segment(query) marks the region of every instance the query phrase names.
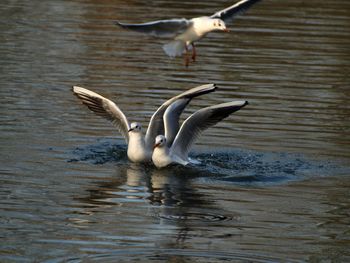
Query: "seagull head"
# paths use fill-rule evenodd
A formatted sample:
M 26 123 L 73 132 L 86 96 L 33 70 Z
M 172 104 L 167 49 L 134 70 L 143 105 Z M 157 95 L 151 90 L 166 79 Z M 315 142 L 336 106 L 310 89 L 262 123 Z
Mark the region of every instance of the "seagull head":
M 131 123 L 129 130 L 127 131 L 129 132 L 141 132 L 142 127 L 141 126 L 139 123 L 135 122 Z
M 213 30 L 220 31 L 229 32 L 229 30 L 226 26 L 225 22 L 223 20 L 219 19 L 213 19 L 212 23 L 213 29 Z
M 158 135 L 155 140 L 154 149 L 158 147 L 164 147 L 162 146 L 166 145 L 166 140 L 165 136 L 161 135 Z

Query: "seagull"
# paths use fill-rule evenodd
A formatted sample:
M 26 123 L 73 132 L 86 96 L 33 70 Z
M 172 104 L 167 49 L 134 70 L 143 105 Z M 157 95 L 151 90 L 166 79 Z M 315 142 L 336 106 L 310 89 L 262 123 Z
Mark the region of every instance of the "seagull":
M 115 103 L 108 99 L 90 90 L 77 86 L 73 86 L 73 93 L 92 111 L 98 115 L 104 117 L 112 122 L 123 136 L 128 146 L 127 155 L 130 161 L 135 162 L 147 162 L 151 161 L 155 137 L 159 134 L 163 134 L 165 128 L 169 137 L 169 146 L 174 139 L 179 128 L 179 117 L 185 108 L 193 98 L 201 95 L 215 91 L 217 87 L 215 84 L 206 84 L 191 89 L 180 94 L 168 100 L 160 106 L 152 116 L 145 136 L 143 136 L 141 124 L 136 122 L 129 123 L 129 122 L 125 115 Z M 177 102 L 176 112 L 174 111 L 168 111 L 166 115 L 173 120 L 164 125 L 163 120 L 163 115 L 170 105 L 175 102 Z
M 229 32 L 225 23 L 230 21 L 237 15 L 241 13 L 260 0 L 242 0 L 229 7 L 217 12 L 210 16 L 205 16 L 188 19 L 183 18 L 177 19 L 161 20 L 138 24 L 134 24 L 122 23 L 116 20 L 115 24 L 123 28 L 158 37 L 170 37 L 174 38 L 173 41 L 163 45 L 163 49 L 168 56 L 173 57 L 180 56 L 185 52 L 185 62 L 186 68 L 189 64 L 189 50 L 192 49 L 192 60 L 195 61 L 196 57 L 196 51 L 194 43 L 202 38 L 211 31 L 222 31 Z
M 154 148 L 152 158 L 154 164 L 158 169 L 175 163 L 183 165 L 187 165 L 190 161 L 188 158 L 188 154 L 193 144 L 203 131 L 219 122 L 234 112 L 239 110 L 249 103 L 246 101 L 233 101 L 204 108 L 197 111 L 190 116 L 184 121 L 171 146 L 167 145 L 167 134 L 165 131 L 165 135 L 158 135 L 155 140 Z M 176 101 L 166 110 L 164 117 L 165 127 L 169 120 L 166 116 L 168 112 L 166 111 L 174 111 L 179 106 Z

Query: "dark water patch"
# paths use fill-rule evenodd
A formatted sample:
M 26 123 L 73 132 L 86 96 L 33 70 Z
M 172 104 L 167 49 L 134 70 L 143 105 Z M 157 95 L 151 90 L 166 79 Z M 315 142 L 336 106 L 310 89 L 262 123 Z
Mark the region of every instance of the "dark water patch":
M 349 174 L 350 168 L 336 162 L 328 160 L 314 160 L 300 154 L 265 152 L 260 152 L 241 150 L 229 150 L 227 151 L 220 151 L 213 153 L 199 153 L 193 156 L 193 157 L 201 162 L 199 169 L 210 172 L 210 180 L 216 180 L 224 183 L 253 184 L 276 184 L 308 178 L 312 176 L 327 176 L 343 174 Z
M 75 148 L 72 153 L 74 157 L 68 160 L 68 162 L 88 162 L 94 164 L 103 164 L 107 163 L 112 162 L 120 164 L 124 164 L 128 162 L 127 153 L 127 146 L 124 144 L 114 144 L 110 141 L 103 140 L 99 140 L 97 144 L 83 146 Z

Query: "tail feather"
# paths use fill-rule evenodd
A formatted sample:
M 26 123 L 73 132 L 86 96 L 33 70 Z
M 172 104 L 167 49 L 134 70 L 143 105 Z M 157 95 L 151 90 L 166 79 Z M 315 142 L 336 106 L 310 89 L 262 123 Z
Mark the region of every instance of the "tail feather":
M 183 54 L 185 47 L 186 44 L 183 41 L 179 40 L 175 40 L 171 42 L 164 45 L 163 44 L 163 49 L 168 56 L 173 57 L 180 56 Z

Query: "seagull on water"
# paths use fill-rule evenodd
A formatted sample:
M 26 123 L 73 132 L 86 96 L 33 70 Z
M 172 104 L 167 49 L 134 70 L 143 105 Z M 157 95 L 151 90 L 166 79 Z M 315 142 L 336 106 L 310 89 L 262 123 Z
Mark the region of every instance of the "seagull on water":
M 76 86 L 73 86 L 73 93 L 92 111 L 98 115 L 104 117 L 112 122 L 123 136 L 128 145 L 127 156 L 133 162 L 146 162 L 151 161 L 154 141 L 157 135 L 164 134 L 165 129 L 169 135 L 169 145 L 172 143 L 179 129 L 179 117 L 185 108 L 193 98 L 201 95 L 215 91 L 217 87 L 213 84 L 208 84 L 196 87 L 182 93 L 168 100 L 160 106 L 152 116 L 145 136 L 143 137 L 141 125 L 136 122 L 129 123 L 129 122 L 125 115 L 115 103 L 108 99 L 94 92 L 84 88 Z M 174 107 L 174 111 L 167 111 L 167 118 L 173 121 L 164 124 L 163 120 L 163 116 L 170 105 L 175 102 L 178 107 Z
M 163 49 L 168 56 L 173 57 L 180 56 L 185 52 L 185 63 L 188 67 L 190 59 L 188 53 L 190 48 L 192 51 L 192 60 L 195 61 L 196 57 L 196 51 L 194 43 L 202 38 L 211 31 L 222 31 L 229 32 L 225 23 L 229 22 L 237 15 L 241 13 L 260 0 L 242 0 L 234 4 L 229 7 L 217 12 L 210 16 L 205 16 L 188 19 L 183 18 L 177 19 L 161 20 L 138 24 L 134 24 L 122 23 L 118 21 L 114 22 L 120 27 L 158 37 L 170 37 L 174 38 L 173 41 L 163 45 Z
M 173 142 L 170 147 L 167 143 L 168 135 L 165 129 L 165 135 L 158 135 L 155 140 L 154 148 L 152 158 L 154 165 L 158 168 L 162 168 L 174 163 L 185 165 L 189 164 L 188 154 L 193 144 L 203 131 L 219 122 L 234 112 L 239 110 L 249 103 L 246 101 L 234 101 L 232 102 L 224 103 L 204 108 L 197 111 L 190 116 L 184 121 Z M 165 126 L 167 126 L 167 122 L 172 119 L 167 119 L 167 111 L 171 112 L 176 111 L 179 106 L 175 101 L 166 111 L 164 117 Z

